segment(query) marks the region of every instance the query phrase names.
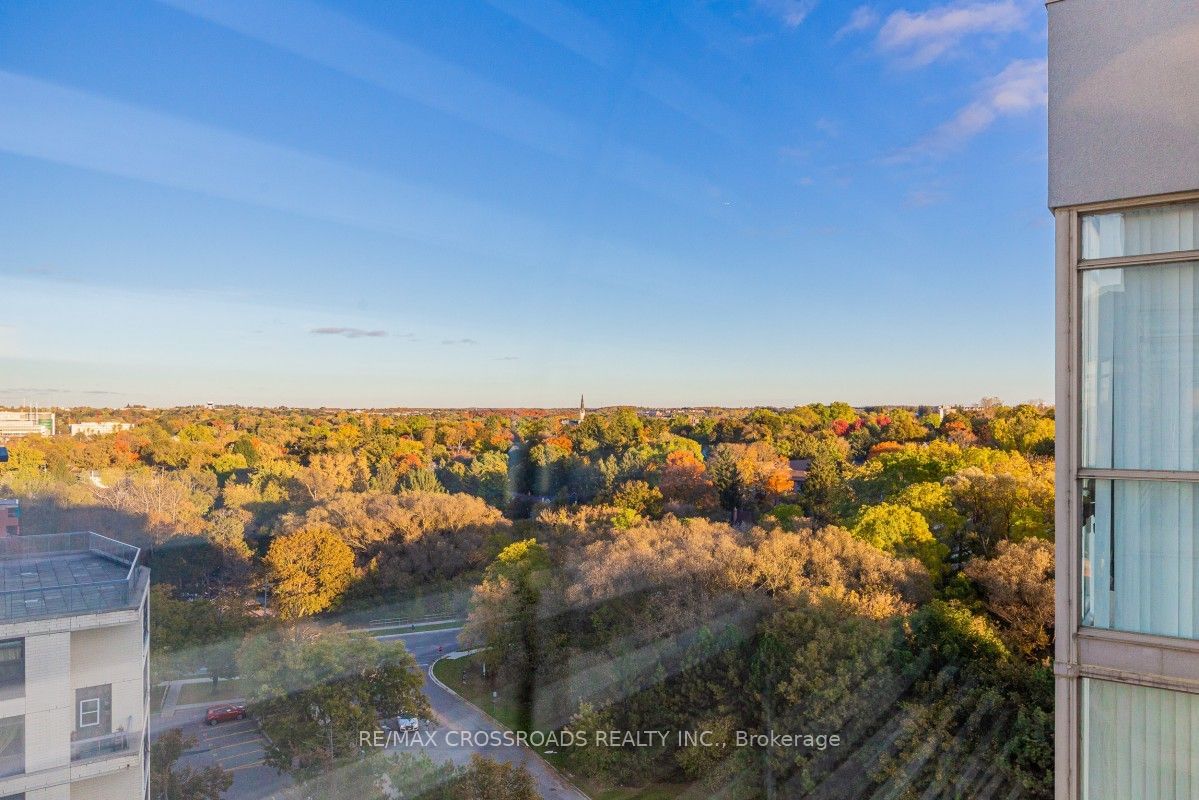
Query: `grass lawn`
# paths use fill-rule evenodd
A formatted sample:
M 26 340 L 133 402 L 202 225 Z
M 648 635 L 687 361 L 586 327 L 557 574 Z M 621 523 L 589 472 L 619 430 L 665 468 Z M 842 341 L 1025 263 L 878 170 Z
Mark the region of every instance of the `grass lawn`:
M 442 659 L 435 664 L 433 671 L 436 677 L 460 695 L 510 729 L 517 729 L 517 705 L 509 687 L 495 686 L 482 676 L 480 654 L 459 659 Z M 652 784 L 641 787 L 612 787 L 583 779 L 566 770 L 564 755 L 560 752 L 549 754 L 541 752 L 542 756 L 556 768 L 576 783 L 588 796 L 597 800 L 672 800 L 689 787 L 684 784 Z M 497 695 L 493 701 L 492 691 Z
M 214 689 L 209 680 L 202 683 L 191 683 L 182 685 L 177 704 L 182 705 L 229 700 L 241 696 L 241 684 L 240 679 L 235 678 L 220 681 Z
M 509 687 L 492 685 L 489 680 L 482 677 L 480 654 L 459 659 L 442 659 L 436 663 L 433 670 L 436 677 L 460 695 L 510 729 L 518 729 L 518 707 Z M 493 690 L 497 696 L 493 699 Z

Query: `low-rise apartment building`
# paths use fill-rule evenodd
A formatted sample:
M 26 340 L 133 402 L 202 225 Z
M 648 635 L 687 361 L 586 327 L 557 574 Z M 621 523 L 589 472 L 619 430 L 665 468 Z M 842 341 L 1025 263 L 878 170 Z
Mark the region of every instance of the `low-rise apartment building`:
M 0 539 L 0 797 L 27 800 L 137 800 L 148 797 L 149 777 L 148 738 L 148 569 L 139 565 L 139 549 L 91 532 Z
M 88 421 L 90 422 L 70 423 L 69 428 L 70 435 L 87 437 L 108 435 L 118 432 L 130 430 L 134 427 L 132 423 L 117 421 Z

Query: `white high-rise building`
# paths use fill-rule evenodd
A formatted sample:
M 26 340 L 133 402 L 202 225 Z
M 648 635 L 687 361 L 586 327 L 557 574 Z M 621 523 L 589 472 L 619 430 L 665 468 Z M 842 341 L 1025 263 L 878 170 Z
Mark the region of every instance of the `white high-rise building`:
M 138 565 L 139 549 L 94 533 L 69 533 L 0 539 L 0 800 L 137 800 L 148 797 L 148 599 L 149 570 Z
M 1049 194 L 1057 229 L 1057 525 L 1055 660 L 1056 694 L 1056 797 L 1060 800 L 1199 800 L 1199 2 L 1189 0 L 1049 0 Z

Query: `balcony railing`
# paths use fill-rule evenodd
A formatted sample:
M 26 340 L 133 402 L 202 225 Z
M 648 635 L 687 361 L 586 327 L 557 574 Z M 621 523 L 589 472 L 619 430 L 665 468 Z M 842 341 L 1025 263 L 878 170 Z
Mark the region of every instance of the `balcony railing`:
M 142 737 L 140 732 L 119 731 L 114 733 L 82 740 L 72 741 L 71 746 L 71 758 L 72 762 L 114 757 L 135 754 L 140 750 Z
M 0 623 L 39 618 L 103 612 L 134 606 L 140 596 L 146 570 L 138 565 L 141 549 L 92 532 L 70 533 L 0 538 Z
M 139 548 L 90 531 L 0 538 L 0 559 L 10 559 L 33 558 L 84 553 L 91 553 L 131 568 L 141 552 Z

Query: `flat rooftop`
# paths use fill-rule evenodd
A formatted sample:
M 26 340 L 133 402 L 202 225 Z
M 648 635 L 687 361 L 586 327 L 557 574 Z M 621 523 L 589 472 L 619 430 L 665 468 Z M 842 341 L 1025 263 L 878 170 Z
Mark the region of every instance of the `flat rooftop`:
M 19 536 L 0 539 L 0 623 L 95 613 L 135 607 L 141 598 L 136 590 L 146 571 L 137 565 L 140 550 L 130 545 L 90 532 L 35 536 Z

